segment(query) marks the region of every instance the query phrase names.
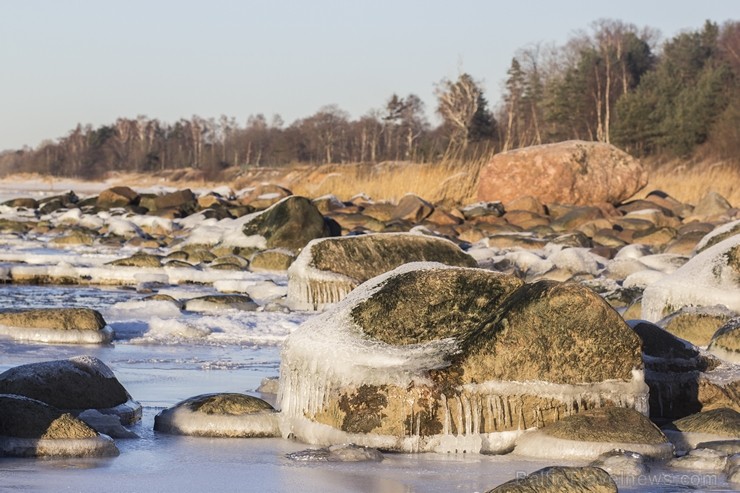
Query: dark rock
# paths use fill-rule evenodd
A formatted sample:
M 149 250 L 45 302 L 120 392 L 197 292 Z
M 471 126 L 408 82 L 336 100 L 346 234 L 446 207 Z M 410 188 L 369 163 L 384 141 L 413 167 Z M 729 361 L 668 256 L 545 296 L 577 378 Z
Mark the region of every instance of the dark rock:
M 50 361 L 23 365 L 9 369 L 0 375 L 0 393 L 5 393 L 21 395 L 44 402 L 61 410 L 78 412 L 85 409 L 112 410 L 109 412 L 120 415 L 124 421 L 131 422 L 139 419 L 141 415 L 141 406 L 131 400 L 130 396 L 111 371 L 102 361 L 90 356 L 81 356 L 65 360 Z M 129 406 L 128 410 L 116 411 L 112 408 L 119 408 L 123 405 Z
M 296 251 L 300 250 L 312 239 L 329 236 L 330 231 L 323 217 L 310 200 L 304 197 L 291 196 L 275 204 L 254 218 L 243 226 L 243 233 L 247 236 L 255 235 L 265 237 L 266 248 L 285 248 Z

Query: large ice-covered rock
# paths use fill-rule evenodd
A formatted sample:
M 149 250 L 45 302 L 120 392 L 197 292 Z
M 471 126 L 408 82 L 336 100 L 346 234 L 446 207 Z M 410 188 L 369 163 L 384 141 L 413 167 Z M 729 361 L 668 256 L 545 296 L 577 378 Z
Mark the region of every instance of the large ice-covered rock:
M 23 365 L 12 368 L 0 374 L 0 393 L 21 395 L 44 402 L 59 409 L 76 414 L 87 409 L 95 409 L 106 414 L 114 414 L 120 417 L 122 422 L 128 424 L 136 421 L 141 418 L 141 405 L 134 401 L 109 368 L 99 359 L 89 356 L 81 356 L 63 360 L 49 361 Z
M 642 303 L 642 318 L 654 322 L 684 306 L 704 306 L 723 305 L 729 309 L 740 313 L 740 235 L 735 235 L 724 240 L 694 256 L 691 260 L 671 274 L 648 286 L 644 291 Z
M 114 333 L 112 328 L 108 326 L 100 313 L 95 310 L 87 308 L 37 308 L 35 309 L 13 310 L 0 312 L 0 334 L 9 336 L 19 340 L 53 343 L 75 343 L 86 344 L 107 343 L 112 340 Z
M 647 417 L 633 409 L 614 407 L 604 407 L 565 417 L 559 421 L 548 425 L 541 429 L 526 433 L 517 440 L 515 453 L 532 457 L 561 459 L 566 458 L 595 459 L 601 455 L 615 449 L 633 451 L 650 458 L 665 459 L 673 456 L 673 447 L 664 434 Z
M 172 407 L 161 412 L 155 418 L 154 430 L 166 433 L 199 436 L 239 438 L 274 437 L 280 436 L 277 414 L 271 405 L 258 398 L 243 394 L 233 393 L 202 394 L 185 400 Z
M 78 419 L 43 402 L 23 396 L 0 393 L 0 456 L 23 457 L 49 456 L 62 457 L 93 457 L 118 455 L 118 450 L 111 438 L 101 435 Z
M 390 450 L 496 452 L 510 451 L 516 437 L 528 428 L 540 427 L 572 414 L 603 406 L 630 407 L 647 414 L 647 387 L 643 380 L 640 340 L 615 311 L 595 293 L 580 285 L 544 281 L 526 285 L 515 277 L 479 269 L 450 267 L 434 263 L 410 263 L 366 282 L 331 310 L 307 321 L 287 338 L 282 355 L 279 405 L 284 416 L 283 433 L 320 446 L 348 442 Z
M 471 267 L 477 266 L 476 261 L 452 242 L 441 238 L 423 235 L 404 233 L 392 233 L 390 234 L 374 234 L 320 239 L 312 241 L 301 253 L 288 270 L 288 303 L 294 308 L 315 310 L 339 301 L 360 284 L 372 278 L 406 263 L 424 261 L 437 262 L 452 266 Z

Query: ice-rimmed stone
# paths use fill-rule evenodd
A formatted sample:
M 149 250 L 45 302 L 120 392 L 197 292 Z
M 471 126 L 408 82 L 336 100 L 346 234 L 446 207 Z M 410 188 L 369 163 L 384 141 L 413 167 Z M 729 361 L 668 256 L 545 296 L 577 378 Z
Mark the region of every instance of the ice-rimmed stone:
M 583 410 L 605 406 L 630 407 L 647 414 L 647 387 L 643 380 L 639 338 L 604 300 L 585 287 L 548 281 L 525 285 L 514 277 L 485 270 L 453 267 L 432 263 L 412 263 L 364 283 L 331 310 L 309 320 L 288 337 L 282 355 L 279 405 L 284 416 L 282 432 L 313 444 L 353 443 L 389 450 L 455 452 L 505 452 L 512 449 L 516 437 L 529 428 L 542 426 Z
M 314 240 L 307 245 L 293 263 L 288 270 L 288 304 L 295 309 L 317 310 L 339 301 L 361 283 L 409 262 L 426 261 L 438 262 L 448 265 L 470 267 L 477 267 L 477 262 L 452 242 L 444 239 L 425 235 L 404 233 L 395 233 L 339 237 Z
M 21 457 L 95 457 L 116 456 L 119 452 L 112 439 L 105 435 L 101 435 L 78 419 L 43 402 L 23 396 L 11 394 L 0 394 L 0 416 L 2 416 L 2 427 L 0 427 L 0 456 Z
M 251 438 L 280 436 L 277 413 L 266 401 L 248 395 L 233 393 L 202 394 L 185 400 L 172 407 L 159 413 L 155 418 L 154 430 L 164 433 L 211 437 Z

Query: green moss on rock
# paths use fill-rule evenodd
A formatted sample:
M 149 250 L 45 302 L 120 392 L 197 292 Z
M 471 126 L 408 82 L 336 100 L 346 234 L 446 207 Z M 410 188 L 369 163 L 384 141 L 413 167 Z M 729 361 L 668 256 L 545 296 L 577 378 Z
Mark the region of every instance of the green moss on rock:
M 617 407 L 605 407 L 587 411 L 564 418 L 543 428 L 542 432 L 554 437 L 578 441 L 653 444 L 662 444 L 668 441 L 664 434 L 646 417 L 633 409 Z
M 217 394 L 205 394 L 188 399 L 181 404 L 186 405 L 193 411 L 211 415 L 238 415 L 251 414 L 263 411 L 274 411 L 274 408 L 269 404 L 261 399 L 244 394 L 232 393 L 221 393 Z
M 358 304 L 352 311 L 352 317 L 365 333 L 375 339 L 394 345 L 415 344 L 452 337 L 457 338 L 466 337 L 486 323 L 504 299 L 524 283 L 514 277 L 482 270 L 462 269 L 442 269 L 438 270 L 414 270 L 389 278 L 383 286 L 368 299 Z

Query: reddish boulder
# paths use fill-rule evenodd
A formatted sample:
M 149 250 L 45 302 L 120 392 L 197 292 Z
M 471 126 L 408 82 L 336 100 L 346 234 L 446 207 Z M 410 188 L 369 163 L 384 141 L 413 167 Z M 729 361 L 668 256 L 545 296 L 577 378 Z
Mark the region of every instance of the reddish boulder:
M 604 203 L 618 204 L 631 196 L 647 184 L 647 173 L 639 162 L 628 154 L 609 144 L 583 141 L 567 141 L 559 143 L 522 148 L 498 154 L 481 170 L 478 184 L 477 199 L 483 201 L 501 201 L 505 203 L 526 195 L 532 195 L 542 203 L 563 203 L 581 205 Z

